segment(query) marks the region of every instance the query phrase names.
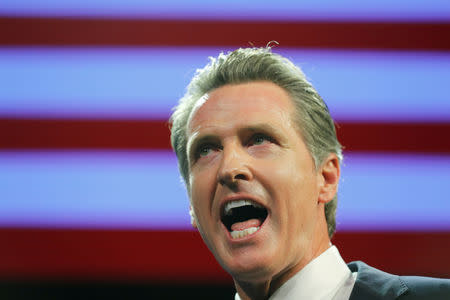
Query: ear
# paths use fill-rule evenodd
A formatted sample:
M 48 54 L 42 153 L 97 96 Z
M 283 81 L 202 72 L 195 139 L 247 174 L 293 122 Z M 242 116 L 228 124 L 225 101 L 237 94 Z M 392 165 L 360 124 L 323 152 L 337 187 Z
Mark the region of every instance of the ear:
M 192 227 L 196 228 L 197 229 L 196 219 L 195 212 L 194 213 L 193 209 L 191 205 L 189 205 L 189 209 L 190 219 Z
M 340 167 L 339 160 L 336 154 L 332 153 L 327 158 L 322 165 L 318 172 L 319 180 L 319 192 L 318 203 L 327 203 L 333 199 L 337 192 L 339 179 L 340 175 Z

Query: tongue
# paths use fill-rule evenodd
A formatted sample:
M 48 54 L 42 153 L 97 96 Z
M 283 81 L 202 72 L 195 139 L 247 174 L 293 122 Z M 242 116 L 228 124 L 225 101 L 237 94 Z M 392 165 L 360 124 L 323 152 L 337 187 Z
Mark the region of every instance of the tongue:
M 233 231 L 239 231 L 252 227 L 257 227 L 261 225 L 261 221 L 258 219 L 251 219 L 241 222 L 239 222 L 232 224 L 231 229 Z

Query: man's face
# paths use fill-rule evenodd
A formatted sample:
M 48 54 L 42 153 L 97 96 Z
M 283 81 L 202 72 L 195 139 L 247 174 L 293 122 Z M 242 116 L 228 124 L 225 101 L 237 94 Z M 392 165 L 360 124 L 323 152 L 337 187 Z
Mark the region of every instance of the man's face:
M 239 85 L 226 85 L 211 92 L 204 102 L 195 109 L 188 125 L 188 153 L 190 169 L 189 186 L 192 209 L 196 216 L 196 225 L 203 239 L 218 261 L 235 279 L 248 280 L 269 280 L 310 261 L 318 237 L 318 225 L 324 204 L 318 201 L 323 181 L 320 172 L 316 172 L 313 160 L 292 120 L 294 107 L 287 93 L 275 84 L 267 82 L 253 82 Z

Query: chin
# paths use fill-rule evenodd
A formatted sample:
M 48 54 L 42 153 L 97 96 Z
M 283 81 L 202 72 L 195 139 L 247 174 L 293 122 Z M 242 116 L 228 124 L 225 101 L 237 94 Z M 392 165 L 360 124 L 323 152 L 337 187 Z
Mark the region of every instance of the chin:
M 253 255 L 250 253 L 242 254 L 237 257 L 230 258 L 228 262 L 225 262 L 221 264 L 224 269 L 236 280 L 243 281 L 265 281 L 269 280 L 273 277 L 276 272 L 273 268 L 273 260 L 266 256 L 257 255 Z

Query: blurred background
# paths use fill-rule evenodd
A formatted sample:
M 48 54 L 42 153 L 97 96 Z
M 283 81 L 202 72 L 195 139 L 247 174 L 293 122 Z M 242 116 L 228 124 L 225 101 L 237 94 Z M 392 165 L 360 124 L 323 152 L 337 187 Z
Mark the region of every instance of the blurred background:
M 233 299 L 234 291 L 231 279 L 218 265 L 189 223 L 188 202 L 169 143 L 168 117 L 196 70 L 208 62 L 207 57 L 239 47 L 262 46 L 273 40 L 279 43 L 273 51 L 288 57 L 301 67 L 327 103 L 337 123 L 339 139 L 346 149 L 339 194 L 338 231 L 333 240 L 346 261 L 362 260 L 375 267 L 398 274 L 450 277 L 450 200 L 448 184 L 450 178 L 450 2 L 445 0 L 291 1 L 119 0 L 112 1 L 2 0 L 0 4 L 0 299 L 128 299 L 161 298 Z

